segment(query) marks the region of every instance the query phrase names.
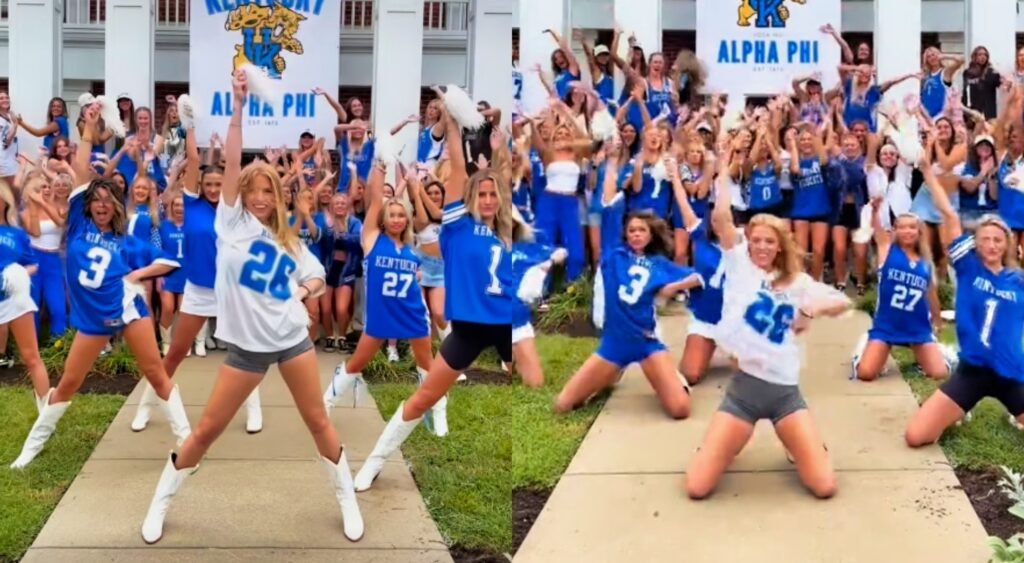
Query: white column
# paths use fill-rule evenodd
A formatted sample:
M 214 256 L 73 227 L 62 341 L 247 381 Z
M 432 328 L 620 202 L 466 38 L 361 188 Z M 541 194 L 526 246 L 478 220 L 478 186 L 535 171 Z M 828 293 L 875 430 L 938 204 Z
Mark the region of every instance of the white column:
M 905 74 L 919 71 L 921 67 L 921 0 L 902 0 L 895 2 L 888 0 L 874 0 L 875 21 L 874 36 L 874 50 L 876 56 L 878 79 L 880 83 Z M 918 93 L 920 89 L 920 81 L 911 79 L 891 88 L 886 95 L 886 99 L 901 101 L 908 93 Z
M 410 115 L 419 113 L 422 67 L 423 31 L 423 0 L 378 0 L 374 6 L 376 10 L 374 30 L 372 96 L 373 129 L 384 135 L 397 123 Z M 408 126 L 400 134 L 400 144 L 404 143 L 403 161 L 415 161 L 418 132 L 414 126 Z
M 9 85 L 13 111 L 22 115 L 27 122 L 35 127 L 42 127 L 47 121 L 47 101 L 51 98 L 60 95 L 62 87 L 62 70 L 61 66 L 63 42 L 62 28 L 63 16 L 63 0 L 11 0 L 9 6 Z M 42 140 L 22 131 L 18 135 L 20 151 L 34 154 L 35 148 L 42 145 Z
M 470 22 L 469 61 L 469 88 L 471 96 L 477 101 L 485 100 L 494 107 L 502 109 L 503 123 L 510 124 L 513 107 L 513 87 L 511 69 L 512 48 L 513 8 L 509 0 L 472 0 Z
M 568 0 L 520 0 L 519 7 L 520 22 L 519 27 L 520 66 L 524 76 L 523 99 L 524 112 L 534 113 L 544 106 L 547 95 L 536 75 L 531 69 L 539 63 L 546 74 L 551 74 L 551 53 L 558 48 L 549 35 L 543 33 L 547 29 L 554 29 L 564 36 L 570 33 L 570 12 Z
M 105 63 L 104 74 L 106 95 L 113 98 L 125 92 L 129 95 L 137 108 L 142 106 L 153 107 L 154 101 L 154 43 L 155 31 L 154 0 L 106 0 L 105 49 Z
M 1017 0 L 965 0 L 965 54 L 968 58 L 975 47 L 984 46 L 989 51 L 991 64 L 1001 74 L 1009 73 L 1015 68 Z

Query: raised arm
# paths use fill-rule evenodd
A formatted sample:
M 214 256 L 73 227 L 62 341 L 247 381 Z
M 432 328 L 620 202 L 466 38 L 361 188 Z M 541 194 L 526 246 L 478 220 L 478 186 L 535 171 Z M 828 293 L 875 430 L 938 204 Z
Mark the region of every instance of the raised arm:
M 571 75 L 578 77 L 580 76 L 580 70 L 578 61 L 575 55 L 572 51 L 570 43 L 568 39 L 562 36 L 553 29 L 546 30 L 558 44 L 559 48 L 563 53 L 568 63 L 568 69 Z
M 19 114 L 16 122 L 26 131 L 36 137 L 43 137 L 59 132 L 59 125 L 54 121 L 48 123 L 44 126 L 39 128 L 34 127 L 25 122 Z
M 386 170 L 384 164 L 380 162 L 375 162 L 368 177 L 364 199 L 366 208 L 361 239 L 364 255 L 369 255 L 380 233 L 379 226 L 379 218 L 383 204 L 383 188 Z
M 87 182 L 92 176 L 90 165 L 91 159 L 91 147 L 98 133 L 99 111 L 98 107 L 94 104 L 86 108 L 84 112 L 84 125 L 80 143 L 78 144 L 73 162 L 73 170 L 76 177 L 79 182 Z
M 671 182 L 674 197 L 682 216 L 683 224 L 686 230 L 692 232 L 700 222 L 689 203 L 687 195 L 680 176 L 678 163 L 674 160 L 668 160 L 666 164 Z
M 940 237 L 944 246 L 962 235 L 962 227 L 958 213 L 952 206 L 947 193 L 932 170 L 931 151 L 926 149 L 923 154 L 921 164 L 919 168 L 923 176 L 934 205 L 939 212 L 943 219 L 940 225 Z
M 324 97 L 328 103 L 336 113 L 340 124 L 348 121 L 348 116 L 346 111 L 342 105 L 328 93 L 323 89 L 318 87 L 313 89 L 313 94 Z
M 962 56 L 942 53 L 941 58 L 943 66 L 943 80 L 946 82 L 952 82 L 956 73 L 965 63 L 965 58 Z
M 889 89 L 898 84 L 909 79 L 917 77 L 919 73 L 915 72 L 906 74 L 885 82 L 879 85 L 879 89 L 882 94 L 885 94 Z
M 719 240 L 720 247 L 724 250 L 730 250 L 737 243 L 737 233 L 731 208 L 731 197 L 728 172 L 733 151 L 726 147 L 719 154 L 719 172 L 716 184 L 716 201 L 711 216 L 712 226 Z
M 450 173 L 446 184 L 444 201 L 445 205 L 453 202 L 462 201 L 468 180 L 466 169 L 466 158 L 461 127 L 446 111 L 442 113 L 447 122 L 446 137 L 449 157 Z
M 820 28 L 821 32 L 831 36 L 838 44 L 841 50 L 843 61 L 848 64 L 851 64 L 855 62 L 854 54 L 849 44 L 837 31 L 830 23 Z
M 248 88 L 247 81 L 244 71 L 237 71 L 232 80 L 233 103 L 233 110 L 224 147 L 225 169 L 222 182 L 221 199 L 230 206 L 235 207 L 238 196 L 238 183 L 241 173 L 242 141 L 242 116 L 244 107 L 248 97 Z
M 887 230 L 883 228 L 879 215 L 881 199 L 873 199 L 870 204 L 872 207 L 872 222 L 873 236 L 877 249 L 877 262 L 879 269 L 883 266 L 885 262 L 892 243 L 892 236 Z

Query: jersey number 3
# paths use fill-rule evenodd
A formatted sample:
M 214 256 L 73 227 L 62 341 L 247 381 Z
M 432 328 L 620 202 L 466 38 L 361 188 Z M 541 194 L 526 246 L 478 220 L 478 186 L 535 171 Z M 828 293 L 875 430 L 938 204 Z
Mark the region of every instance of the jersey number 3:
M 268 293 L 277 300 L 288 300 L 291 296 L 291 290 L 289 286 L 290 275 L 297 267 L 295 261 L 287 254 L 279 253 L 273 245 L 261 240 L 254 241 L 249 250 L 250 258 L 245 264 L 242 270 L 240 284 L 258 293 Z
M 79 271 L 78 282 L 84 287 L 91 289 L 96 289 L 100 288 L 105 278 L 106 272 L 112 260 L 112 254 L 106 249 L 98 246 L 90 248 L 86 255 L 91 261 L 88 267 L 88 271 L 83 269 Z
M 784 304 L 776 305 L 769 295 L 762 293 L 757 300 L 747 310 L 744 318 L 748 325 L 760 334 L 765 336 L 774 344 L 778 345 L 782 344 L 795 316 L 795 311 L 792 305 Z
M 639 301 L 650 278 L 650 271 L 642 266 L 632 265 L 627 272 L 630 277 L 629 285 L 623 284 L 618 287 L 618 298 L 629 305 L 634 305 Z

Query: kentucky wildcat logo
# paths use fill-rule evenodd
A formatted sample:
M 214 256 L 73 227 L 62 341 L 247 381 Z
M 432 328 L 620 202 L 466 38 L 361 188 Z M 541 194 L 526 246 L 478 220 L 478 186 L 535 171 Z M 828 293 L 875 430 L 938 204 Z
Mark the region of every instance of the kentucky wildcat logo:
M 756 17 L 753 24 L 758 28 L 784 28 L 790 16 L 790 10 L 784 5 L 786 0 L 741 0 L 738 10 L 738 20 L 737 25 L 741 27 L 750 27 L 751 19 Z M 798 4 L 805 4 L 807 0 L 791 0 Z
M 233 59 L 233 70 L 237 71 L 244 63 L 248 62 L 264 69 L 271 78 L 280 79 L 287 66 L 282 50 L 300 55 L 305 51 L 302 44 L 296 37 L 300 23 L 307 18 L 279 2 L 275 2 L 273 7 L 254 4 L 247 4 L 240 6 L 229 12 L 225 26 L 228 31 L 242 31 L 242 43 L 234 46 L 236 53 Z

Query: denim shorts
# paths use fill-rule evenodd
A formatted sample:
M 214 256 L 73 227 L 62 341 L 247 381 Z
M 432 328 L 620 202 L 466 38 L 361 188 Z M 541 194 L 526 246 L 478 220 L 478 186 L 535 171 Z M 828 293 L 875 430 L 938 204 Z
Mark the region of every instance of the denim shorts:
M 444 287 L 444 263 L 442 258 L 427 255 L 417 248 L 413 251 L 420 260 L 420 264 L 421 278 L 419 283 L 421 287 Z

